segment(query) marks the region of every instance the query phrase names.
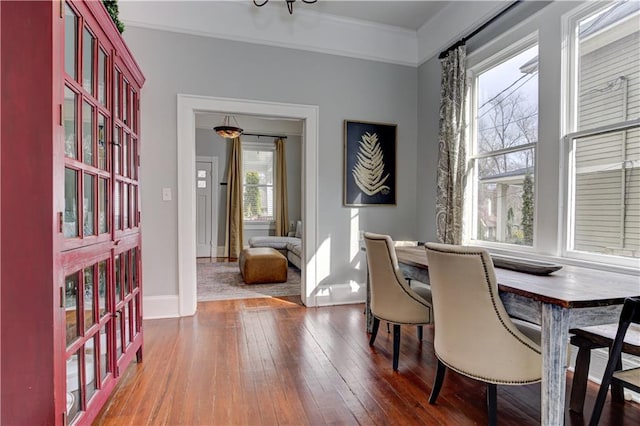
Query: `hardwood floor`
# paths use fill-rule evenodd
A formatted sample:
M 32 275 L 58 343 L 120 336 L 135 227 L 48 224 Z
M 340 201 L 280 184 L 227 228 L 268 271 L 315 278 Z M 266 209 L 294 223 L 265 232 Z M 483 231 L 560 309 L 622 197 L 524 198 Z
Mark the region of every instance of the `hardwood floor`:
M 301 307 L 299 298 L 265 299 L 267 298 L 198 303 L 198 313 L 193 318 L 150 320 L 144 322 L 144 363 L 131 365 L 94 424 L 101 425 L 322 425 L 326 424 L 369 425 L 481 425 L 487 422 L 484 385 L 451 372 L 447 372 L 437 405 L 427 403 L 435 370 L 435 358 L 432 347 L 433 329 L 425 326 L 423 343 L 419 344 L 413 327 L 403 327 L 399 371 L 392 372 L 392 336 L 382 324 L 374 349 L 368 346 L 362 305 L 310 308 Z M 498 417 L 500 425 L 535 425 L 540 423 L 540 385 L 523 386 L 498 386 Z M 637 403 L 613 404 L 607 401 L 600 425 L 640 425 L 640 407 Z M 592 383 L 588 390 L 585 411 L 590 416 L 597 389 Z M 566 425 L 584 425 L 589 420 L 566 412 Z

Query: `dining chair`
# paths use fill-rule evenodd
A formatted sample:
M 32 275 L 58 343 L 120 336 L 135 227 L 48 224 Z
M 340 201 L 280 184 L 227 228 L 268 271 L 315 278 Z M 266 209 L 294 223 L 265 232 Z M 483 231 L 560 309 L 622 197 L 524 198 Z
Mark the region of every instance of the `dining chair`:
M 571 334 L 570 343 L 578 348 L 572 382 L 570 400 L 570 410 L 575 413 L 582 414 L 583 410 L 588 380 L 591 355 L 592 349 L 605 348 L 610 351 L 618 329 L 618 323 L 600 325 L 576 328 L 568 330 Z M 623 353 L 640 356 L 640 325 L 631 323 L 628 329 L 621 349 Z M 611 388 L 611 395 L 612 401 L 624 403 L 624 391 L 622 386 L 612 383 Z M 621 359 L 617 360 L 616 371 L 622 368 Z
M 623 348 L 625 336 L 631 324 L 640 324 L 640 298 L 627 298 L 624 303 L 618 325 L 617 332 L 610 351 L 609 357 L 601 383 L 592 414 L 589 425 L 596 426 L 599 422 L 610 384 L 619 385 L 624 388 L 628 388 L 636 392 L 640 392 L 640 367 L 633 368 L 625 370 L 621 368 L 620 362 L 621 354 Z
M 434 348 L 437 359 L 437 370 L 429 402 L 434 405 L 442 385 L 447 368 L 487 384 L 487 404 L 489 425 L 497 425 L 497 385 L 521 385 L 540 382 L 542 373 L 542 360 L 540 346 L 519 329 L 506 312 L 500 298 L 492 260 L 486 250 L 480 248 L 430 243 L 426 243 L 426 249 L 433 302 L 434 320 Z
M 420 341 L 422 337 L 421 327 L 432 322 L 431 303 L 409 286 L 398 266 L 394 245 L 390 236 L 366 232 L 364 236 L 371 293 L 371 300 L 370 307 L 374 320 L 369 345 L 373 347 L 381 319 L 393 324 L 393 370 L 397 371 L 399 358 L 401 325 L 418 325 L 418 337 Z

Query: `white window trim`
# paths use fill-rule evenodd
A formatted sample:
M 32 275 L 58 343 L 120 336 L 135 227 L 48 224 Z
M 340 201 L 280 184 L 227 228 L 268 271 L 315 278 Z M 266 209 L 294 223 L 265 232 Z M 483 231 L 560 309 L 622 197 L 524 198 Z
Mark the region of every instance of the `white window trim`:
M 467 184 L 465 190 L 465 199 L 470 201 L 465 204 L 463 216 L 463 243 L 487 248 L 496 253 L 504 252 L 512 254 L 516 252 L 531 254 L 535 253 L 536 246 L 538 198 L 537 179 L 534 179 L 534 217 L 533 242 L 532 246 L 498 242 L 493 242 L 476 239 L 477 231 L 477 204 L 478 182 L 476 160 L 502 153 L 514 152 L 534 148 L 534 176 L 537 176 L 538 162 L 538 144 L 530 144 L 493 151 L 489 153 L 476 154 L 477 145 L 477 121 L 472 118 L 477 105 L 478 97 L 476 79 L 477 75 L 499 64 L 512 58 L 527 49 L 539 43 L 537 30 L 523 37 L 468 69 L 468 88 L 466 112 L 467 131 L 466 136 L 468 157 L 468 167 Z
M 275 153 L 276 150 L 275 143 L 271 142 L 245 141 L 241 141 L 241 147 L 243 151 L 248 150 L 271 151 L 275 154 L 273 156 L 274 178 L 274 183 L 275 181 L 275 170 L 277 166 L 277 159 Z M 273 206 L 274 219 L 270 221 L 249 221 L 243 218 L 243 222 L 245 229 L 258 230 L 275 230 L 275 219 L 277 206 Z M 275 193 L 275 182 L 272 186 L 274 193 Z
M 564 42 L 561 78 L 562 84 L 562 100 L 561 109 L 562 113 L 561 128 L 562 139 L 561 178 L 561 183 L 564 193 L 561 212 L 562 216 L 560 223 L 561 235 L 559 239 L 561 258 L 592 265 L 596 264 L 605 269 L 639 272 L 640 259 L 581 251 L 570 248 L 574 238 L 573 215 L 574 178 L 573 149 L 573 141 L 583 137 L 636 127 L 640 124 L 640 119 L 622 121 L 606 126 L 576 131 L 578 96 L 576 85 L 578 70 L 578 51 L 576 47 L 577 35 L 577 24 L 580 20 L 593 13 L 610 6 L 608 3 L 595 2 L 585 4 L 574 9 L 563 15 L 562 20 L 562 38 Z

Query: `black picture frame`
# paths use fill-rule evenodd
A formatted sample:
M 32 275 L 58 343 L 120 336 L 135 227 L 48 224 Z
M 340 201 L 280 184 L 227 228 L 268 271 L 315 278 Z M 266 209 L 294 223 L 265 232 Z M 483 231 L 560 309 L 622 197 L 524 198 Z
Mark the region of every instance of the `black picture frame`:
M 344 164 L 343 179 L 344 183 L 343 198 L 344 206 L 396 206 L 396 150 L 397 124 L 344 120 Z

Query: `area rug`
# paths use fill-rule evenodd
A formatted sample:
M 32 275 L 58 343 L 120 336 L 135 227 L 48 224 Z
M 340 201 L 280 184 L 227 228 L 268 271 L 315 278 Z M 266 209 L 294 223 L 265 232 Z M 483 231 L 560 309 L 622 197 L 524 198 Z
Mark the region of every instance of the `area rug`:
M 220 263 L 197 263 L 197 301 L 229 300 L 236 299 L 293 296 L 300 295 L 300 271 L 294 267 L 288 267 L 288 282 L 271 284 L 254 284 L 248 285 L 244 283 L 237 262 L 224 262 Z

